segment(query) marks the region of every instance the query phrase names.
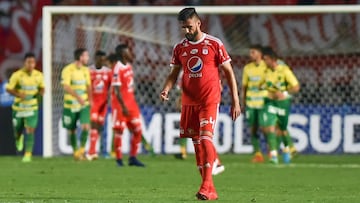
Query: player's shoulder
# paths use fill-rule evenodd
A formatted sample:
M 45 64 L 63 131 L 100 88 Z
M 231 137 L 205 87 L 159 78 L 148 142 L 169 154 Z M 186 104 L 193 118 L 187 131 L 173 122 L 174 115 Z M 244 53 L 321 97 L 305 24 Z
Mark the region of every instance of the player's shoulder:
M 37 76 L 35 77 L 39 76 L 43 76 L 43 74 L 40 70 L 36 69 L 34 69 L 33 72 L 34 76 Z
M 205 34 L 204 42 L 206 43 L 207 41 L 218 45 L 221 46 L 223 45 L 223 42 L 218 38 L 212 35 L 203 33 Z
M 179 42 L 175 44 L 173 48 L 174 50 L 177 49 L 185 47 L 188 47 L 189 45 L 189 41 L 185 38 L 183 38 L 183 39 L 179 41 Z
M 62 71 L 65 72 L 73 70 L 75 68 L 76 68 L 74 63 L 69 63 L 71 64 L 68 64 L 64 67 Z

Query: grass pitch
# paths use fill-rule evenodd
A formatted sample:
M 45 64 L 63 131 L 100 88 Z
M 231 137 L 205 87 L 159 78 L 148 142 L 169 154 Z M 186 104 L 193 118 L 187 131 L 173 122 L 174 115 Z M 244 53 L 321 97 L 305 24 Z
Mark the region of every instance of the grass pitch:
M 0 157 L 0 202 L 122 202 L 133 203 L 142 202 L 147 203 L 198 202 L 195 196 L 200 184 L 200 177 L 196 169 L 194 156 L 190 156 L 187 160 L 176 160 L 170 155 L 159 155 L 155 157 L 144 156 L 138 156 L 146 165 L 146 169 L 126 166 L 122 168 L 117 167 L 114 160 L 101 159 L 93 162 L 76 162 L 70 157 L 62 157 L 46 159 L 35 157 L 31 163 L 21 163 L 21 157 Z M 226 168 L 225 172 L 213 178 L 219 195 L 219 202 L 234 202 L 238 203 L 247 202 L 252 203 L 257 202 L 266 203 L 297 202 L 301 203 L 360 202 L 359 188 L 360 184 L 360 157 L 356 155 L 342 155 L 338 156 L 322 155 L 300 155 L 290 165 L 250 164 L 251 155 L 220 155 L 222 161 Z

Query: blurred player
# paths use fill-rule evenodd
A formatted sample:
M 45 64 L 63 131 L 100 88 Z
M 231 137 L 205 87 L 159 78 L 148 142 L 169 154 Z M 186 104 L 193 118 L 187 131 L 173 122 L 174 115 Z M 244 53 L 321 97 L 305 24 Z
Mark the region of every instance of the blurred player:
M 92 92 L 93 103 L 92 104 L 90 113 L 91 117 L 90 145 L 90 147 L 87 156 L 87 160 L 93 160 L 98 158 L 98 155 L 96 151 L 96 146 L 100 133 L 102 133 L 104 129 L 103 128 L 108 107 L 109 90 L 111 83 L 112 76 L 111 69 L 105 66 L 106 60 L 106 53 L 102 51 L 98 50 L 95 54 L 95 64 L 90 66 L 90 73 Z
M 85 160 L 85 146 L 87 139 L 90 127 L 90 108 L 92 100 L 91 82 L 90 77 L 90 72 L 87 66 L 86 66 L 89 60 L 89 55 L 87 49 L 79 48 L 74 51 L 74 57 L 75 61 L 71 63 L 64 67 L 62 71 L 61 78 L 61 83 L 64 89 L 64 104 L 63 115 L 62 120 L 64 128 L 66 128 L 70 137 L 71 144 L 73 149 L 73 155 L 75 160 Z M 77 125 L 78 119 L 81 125 L 80 148 L 78 148 L 76 131 Z
M 122 136 L 126 127 L 131 131 L 131 143 L 130 154 L 128 162 L 129 166 L 135 166 L 144 167 L 145 165 L 136 158 L 139 146 L 142 139 L 142 129 L 140 115 L 140 110 L 136 101 L 134 93 L 134 76 L 131 64 L 133 58 L 127 45 L 121 44 L 115 48 L 116 55 L 118 60 L 113 69 L 112 88 L 112 113 L 113 119 L 114 141 L 114 145 L 116 156 L 116 161 L 118 166 L 124 166 L 122 155 Z
M 145 139 L 144 135 L 142 135 L 141 141 L 145 149 L 150 155 L 155 156 L 155 153 L 153 148 L 151 144 Z M 118 60 L 118 58 L 116 54 L 113 53 L 108 56 L 107 57 L 108 66 L 112 68 L 110 69 L 114 69 L 114 68 Z M 116 157 L 116 154 L 114 149 L 114 142 L 112 142 L 112 146 L 111 149 L 114 150 L 114 151 L 111 152 L 113 157 Z M 114 139 L 111 140 L 114 141 Z
M 252 162 L 256 163 L 260 163 L 264 162 L 264 157 L 261 150 L 260 139 L 258 132 L 263 125 L 262 113 L 263 109 L 264 102 L 264 98 L 266 95 L 266 90 L 262 90 L 259 88 L 260 84 L 264 79 L 265 75 L 265 70 L 268 68 L 262 58 L 262 47 L 259 45 L 252 45 L 249 50 L 249 54 L 251 62 L 245 65 L 243 70 L 242 81 L 242 87 L 241 94 L 243 110 L 245 110 L 244 108 L 246 105 L 246 119 L 249 126 L 250 126 L 251 142 L 254 148 L 254 156 Z
M 240 114 L 240 108 L 236 80 L 230 62 L 231 60 L 221 41 L 217 38 L 202 32 L 200 27 L 201 23 L 200 19 L 194 8 L 185 8 L 179 12 L 178 17 L 182 31 L 186 38 L 179 43 L 175 45 L 171 62 L 172 69 L 166 80 L 160 95 L 161 100 L 168 101 L 168 94 L 170 90 L 175 84 L 181 70 L 183 70 L 182 85 L 182 101 L 180 125 L 180 137 L 191 137 L 194 144 L 197 165 L 202 178 L 202 183 L 199 190 L 195 196 L 200 200 L 214 200 L 218 198 L 214 185 L 212 177 L 212 169 L 216 156 L 216 152 L 212 141 L 214 129 L 217 117 L 221 94 L 220 89 L 220 84 L 219 69 L 223 70 L 230 87 L 232 101 L 231 116 L 234 121 Z
M 6 87 L 7 92 L 16 97 L 12 106 L 12 117 L 14 130 L 15 134 L 16 148 L 19 152 L 23 150 L 24 144 L 24 137 L 23 132 L 25 127 L 26 138 L 25 149 L 25 153 L 22 162 L 31 162 L 32 154 L 34 143 L 34 137 L 35 129 L 37 126 L 38 120 L 38 116 L 39 96 L 43 96 L 45 87 L 43 78 L 43 74 L 39 71 L 35 69 L 36 65 L 36 61 L 34 53 L 26 53 L 24 59 L 24 65 L 21 69 L 17 71 L 12 74 Z
M 278 58 L 275 52 L 270 48 L 265 48 L 263 51 L 263 58 L 268 68 L 265 73 L 265 80 L 262 86 L 269 92 L 265 99 L 263 116 L 264 120 L 265 131 L 268 141 L 270 152 L 270 162 L 277 164 L 278 162 L 277 146 L 276 135 L 276 126 L 277 124 L 280 130 L 279 135 L 283 137 L 288 134 L 287 129 L 289 113 L 290 113 L 291 96 L 289 95 L 296 93 L 300 90 L 299 82 L 289 67 L 283 64 L 278 64 Z M 288 140 L 284 139 L 283 159 L 284 163 L 289 163 L 291 158 Z

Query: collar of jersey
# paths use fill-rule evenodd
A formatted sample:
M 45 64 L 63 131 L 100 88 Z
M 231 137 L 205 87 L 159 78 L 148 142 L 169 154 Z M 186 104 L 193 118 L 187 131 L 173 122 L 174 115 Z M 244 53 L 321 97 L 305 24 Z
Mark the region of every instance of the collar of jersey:
M 194 45 L 197 44 L 198 44 L 204 40 L 206 36 L 206 33 L 203 32 L 203 34 L 202 38 L 201 38 L 197 41 L 195 42 L 189 41 L 189 43 Z

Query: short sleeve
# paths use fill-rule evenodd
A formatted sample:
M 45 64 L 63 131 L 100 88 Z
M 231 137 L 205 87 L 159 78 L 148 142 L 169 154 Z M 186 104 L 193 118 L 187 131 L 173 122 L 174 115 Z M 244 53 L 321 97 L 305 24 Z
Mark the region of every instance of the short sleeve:
M 179 46 L 177 45 L 173 48 L 171 62 L 170 61 L 170 66 L 174 66 L 181 65 L 181 63 L 179 59 L 179 53 L 178 55 L 179 51 Z
M 64 85 L 71 85 L 71 72 L 70 74 L 69 69 L 65 68 L 64 68 L 61 75 L 61 84 Z
M 223 64 L 231 61 L 231 59 L 223 44 L 221 43 L 220 42 L 218 49 L 218 57 L 219 65 L 222 65 Z
M 16 86 L 18 82 L 18 77 L 16 73 L 15 73 L 13 74 L 12 74 L 9 80 L 9 81 L 6 86 L 6 89 L 15 89 Z
M 44 90 L 45 87 L 44 78 L 42 73 L 40 71 L 39 77 L 39 81 L 40 79 L 39 84 L 39 88 L 43 88 Z
M 292 72 L 290 68 L 286 68 L 285 72 L 285 76 L 286 82 L 290 85 L 288 86 L 293 87 L 299 84 L 299 83 L 296 77 L 293 72 Z
M 86 79 L 86 84 L 87 86 L 91 86 L 91 82 L 90 71 L 88 68 L 84 68 Z
M 247 68 L 245 67 L 247 67 L 246 65 L 243 69 L 242 80 L 242 84 L 243 86 L 247 86 L 248 82 L 248 77 L 247 74 L 248 76 L 247 72 Z

